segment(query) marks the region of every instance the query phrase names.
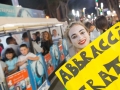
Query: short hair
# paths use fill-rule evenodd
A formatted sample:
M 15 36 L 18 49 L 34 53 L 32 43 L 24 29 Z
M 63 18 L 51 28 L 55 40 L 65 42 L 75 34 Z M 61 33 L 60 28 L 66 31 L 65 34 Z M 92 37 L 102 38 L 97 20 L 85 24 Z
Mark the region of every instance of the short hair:
M 56 31 L 56 29 L 53 29 L 53 31 Z
M 27 32 L 24 32 L 22 36 L 22 39 L 28 38 L 28 36 Z
M 36 32 L 36 35 L 40 34 L 40 32 Z
M 6 43 L 9 44 L 15 39 L 13 37 L 9 37 L 6 39 Z
M 36 36 L 36 33 L 33 33 L 31 34 Z
M 6 54 L 8 54 L 12 53 L 13 55 L 12 59 L 16 57 L 16 54 L 14 50 L 12 49 L 14 48 L 7 48 L 5 52 L 5 57 L 7 60 Z
M 26 44 L 22 44 L 21 43 L 20 48 L 24 47 L 28 48 Z
M 86 22 L 85 25 L 89 30 L 91 26 L 92 26 L 94 25 L 89 22 Z

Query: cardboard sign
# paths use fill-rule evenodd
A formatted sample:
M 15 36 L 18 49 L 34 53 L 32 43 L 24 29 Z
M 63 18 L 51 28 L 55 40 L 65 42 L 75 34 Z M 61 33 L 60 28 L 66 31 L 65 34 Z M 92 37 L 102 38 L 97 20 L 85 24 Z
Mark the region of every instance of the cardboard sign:
M 91 43 L 89 45 L 74 56 L 66 63 L 60 68 L 59 69 L 56 73 L 57 76 L 63 84 L 67 89 L 68 90 L 120 90 L 120 84 L 119 86 L 120 80 L 120 22 L 116 24 L 104 33 Z
M 25 69 L 23 70 L 22 70 L 9 76 L 6 78 L 7 84 L 9 88 L 9 90 L 32 90 L 31 83 L 30 85 L 30 80 L 28 75 L 28 71 Z

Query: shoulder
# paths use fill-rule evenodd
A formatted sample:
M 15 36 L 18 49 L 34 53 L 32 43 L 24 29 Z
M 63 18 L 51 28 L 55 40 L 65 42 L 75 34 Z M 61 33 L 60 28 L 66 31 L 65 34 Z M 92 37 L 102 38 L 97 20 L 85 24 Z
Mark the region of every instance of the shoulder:
M 6 59 L 5 63 L 9 63 L 8 59 L 7 61 Z M 1 62 L 3 63 L 2 60 Z
M 17 60 L 19 58 L 15 57 L 14 56 L 13 60 Z
M 18 56 L 18 59 L 22 57 L 23 57 L 23 55 L 19 55 L 21 56 Z
M 31 56 L 37 56 L 33 53 L 30 52 L 26 55 Z

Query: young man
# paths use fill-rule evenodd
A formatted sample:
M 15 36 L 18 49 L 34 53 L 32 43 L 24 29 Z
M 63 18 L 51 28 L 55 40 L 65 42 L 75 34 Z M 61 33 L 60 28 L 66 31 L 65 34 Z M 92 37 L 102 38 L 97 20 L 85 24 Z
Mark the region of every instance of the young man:
M 54 29 L 52 32 L 53 35 L 52 38 L 54 44 L 61 44 L 62 40 L 63 39 L 59 36 L 58 35 L 56 30 Z
M 22 44 L 20 47 L 20 51 L 22 55 L 21 54 L 18 58 L 18 62 L 17 65 L 20 69 L 21 70 L 26 68 L 27 62 L 29 60 L 34 60 L 32 61 L 37 60 L 39 60 L 39 57 L 38 57 L 34 54 L 30 52 L 29 53 L 29 49 L 26 44 Z
M 92 24 L 90 22 L 86 22 L 88 23 L 85 23 L 85 26 L 89 29 L 90 35 L 90 39 L 91 41 L 95 40 L 99 35 L 100 37 L 100 31 L 96 29 L 96 27 Z

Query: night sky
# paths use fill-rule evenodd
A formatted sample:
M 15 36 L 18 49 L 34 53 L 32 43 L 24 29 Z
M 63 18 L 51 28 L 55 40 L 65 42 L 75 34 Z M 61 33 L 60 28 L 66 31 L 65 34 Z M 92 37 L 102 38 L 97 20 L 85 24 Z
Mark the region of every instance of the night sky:
M 86 13 L 90 13 L 89 14 L 93 12 L 95 13 L 96 12 L 95 7 L 95 0 L 70 0 L 69 3 L 69 8 L 72 9 L 78 9 L 78 10 L 83 8 L 86 7 Z M 100 7 L 100 3 L 103 2 L 104 4 L 104 8 L 108 8 L 107 4 L 107 0 L 97 0 L 99 1 L 99 5 Z

